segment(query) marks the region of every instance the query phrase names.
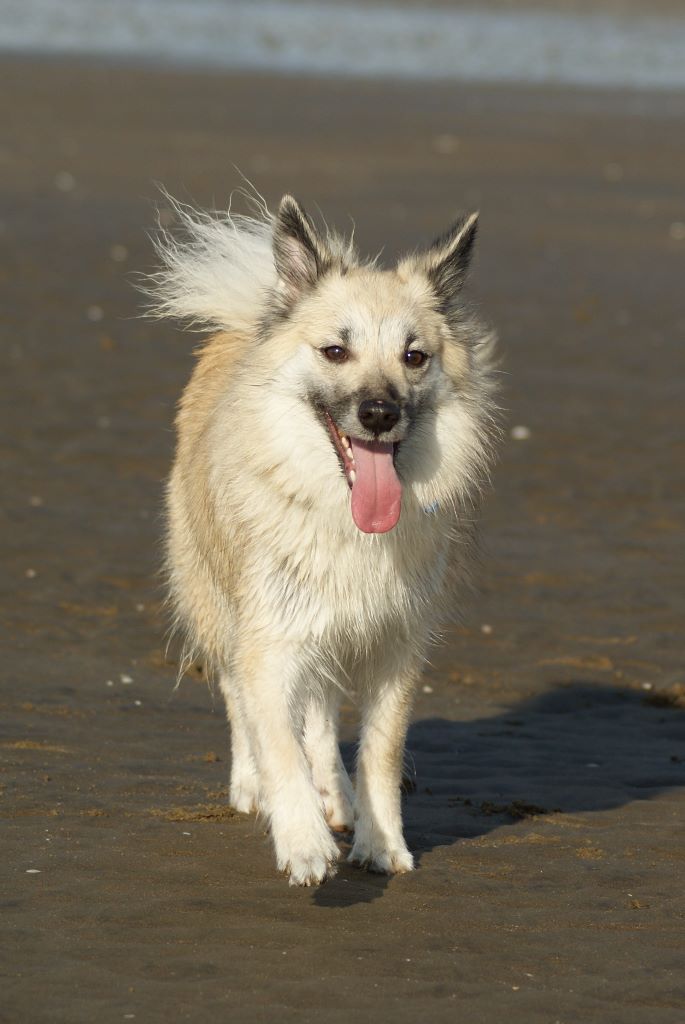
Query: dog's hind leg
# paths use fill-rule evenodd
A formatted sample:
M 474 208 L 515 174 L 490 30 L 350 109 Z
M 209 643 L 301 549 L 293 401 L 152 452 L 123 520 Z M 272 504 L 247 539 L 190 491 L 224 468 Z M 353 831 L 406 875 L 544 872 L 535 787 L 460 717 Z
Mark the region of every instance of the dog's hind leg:
M 349 857 L 350 862 L 381 873 L 399 873 L 413 870 L 413 858 L 406 845 L 402 830 L 400 785 L 405 738 L 411 709 L 413 688 L 418 674 L 413 659 L 403 670 L 378 684 L 366 687 L 363 709 L 363 720 L 356 775 L 355 841 Z
M 240 683 L 242 705 L 259 774 L 261 804 L 269 817 L 278 867 L 289 873 L 291 885 L 315 885 L 334 874 L 339 852 L 326 823 L 321 797 L 313 783 L 311 771 L 301 739 L 305 698 L 307 665 L 302 656 L 301 646 L 286 642 L 266 642 L 262 633 L 235 655 L 235 677 Z M 293 709 L 300 709 L 299 720 L 293 721 Z
M 242 813 L 250 813 L 259 809 L 259 779 L 256 761 L 253 752 L 242 703 L 242 697 L 237 687 L 232 684 L 230 676 L 225 672 L 220 675 L 220 688 L 225 698 L 231 733 L 231 763 L 229 801 L 231 807 Z
M 318 695 L 312 698 L 306 710 L 303 733 L 304 746 L 311 768 L 314 783 L 323 799 L 327 822 L 334 831 L 352 831 L 354 822 L 353 806 L 354 796 L 352 785 L 341 758 L 337 735 L 338 719 L 338 696 L 332 689 L 326 694 Z

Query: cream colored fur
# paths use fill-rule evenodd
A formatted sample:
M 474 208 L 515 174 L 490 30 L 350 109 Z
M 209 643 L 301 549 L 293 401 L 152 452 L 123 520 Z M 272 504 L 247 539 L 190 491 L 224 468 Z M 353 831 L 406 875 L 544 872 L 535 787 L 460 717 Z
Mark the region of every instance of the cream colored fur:
M 276 218 L 264 213 L 255 220 L 183 213 L 184 238 L 161 238 L 164 266 L 152 282 L 157 312 L 219 330 L 203 347 L 179 409 L 177 453 L 168 488 L 168 578 L 176 619 L 191 650 L 209 661 L 225 696 L 232 729 L 231 804 L 240 811 L 262 810 L 269 818 L 278 864 L 294 884 L 317 884 L 334 872 L 339 852 L 330 828 L 355 830 L 350 861 L 379 871 L 404 872 L 414 865 L 401 830 L 400 781 L 404 742 L 414 688 L 429 639 L 445 615 L 453 613 L 453 584 L 468 577 L 475 508 L 490 463 L 494 438 L 492 338 L 461 310 L 459 292 L 475 225 L 470 219 L 428 253 L 405 259 L 394 271 L 360 263 L 348 243 L 317 231 L 294 200 L 285 199 Z M 385 534 L 360 533 L 350 515 L 350 490 L 317 404 L 339 408 L 352 396 L 340 426 L 354 436 L 354 395 L 391 386 L 405 408 L 421 408 L 412 420 L 403 420 L 389 439 L 400 442 L 395 462 L 403 487 L 401 520 Z M 341 761 L 337 741 L 337 708 L 346 693 L 361 706 L 362 728 L 354 791 Z M 430 359 L 420 376 L 403 363 L 408 330 Z M 346 364 L 330 365 L 320 349 L 337 344 L 344 327 L 352 355 Z

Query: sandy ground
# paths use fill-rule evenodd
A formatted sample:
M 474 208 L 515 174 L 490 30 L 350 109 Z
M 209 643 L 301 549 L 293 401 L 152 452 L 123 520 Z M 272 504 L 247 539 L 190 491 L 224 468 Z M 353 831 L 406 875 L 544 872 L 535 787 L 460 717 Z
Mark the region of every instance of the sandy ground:
M 682 100 L 632 97 L 206 76 L 6 61 L 1 97 L 2 384 L 0 427 L 4 514 L 0 614 L 4 632 L 2 686 L 2 1021 L 15 1022 L 423 1021 L 678 1024 L 685 1019 L 683 853 L 685 759 L 683 514 L 685 510 L 683 385 L 685 356 Z M 154 180 L 202 203 L 225 203 L 236 164 L 273 200 L 287 187 L 343 226 L 353 214 L 361 247 L 393 254 L 439 231 L 459 208 L 481 207 L 483 228 L 471 292 L 502 332 L 509 427 L 528 427 L 527 440 L 507 440 L 485 516 L 483 588 L 426 675 L 409 741 L 415 785 L 405 802 L 407 837 L 420 865 L 414 874 L 389 881 L 346 868 L 320 891 L 292 890 L 275 872 L 263 827 L 226 807 L 227 745 L 222 709 L 197 673 L 173 691 L 175 667 L 165 661 L 157 571 L 162 482 L 171 459 L 173 406 L 191 365 L 191 341 L 167 327 L 142 322 L 129 274 L 149 266 Z

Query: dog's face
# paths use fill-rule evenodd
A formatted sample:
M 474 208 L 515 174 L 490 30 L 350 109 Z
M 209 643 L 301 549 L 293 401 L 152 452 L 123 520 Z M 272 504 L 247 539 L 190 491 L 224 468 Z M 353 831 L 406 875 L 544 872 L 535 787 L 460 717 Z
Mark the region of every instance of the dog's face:
M 421 409 L 438 401 L 444 381 L 441 359 L 446 341 L 443 321 L 431 305 L 430 296 L 415 282 L 401 280 L 396 272 L 358 269 L 322 281 L 302 310 L 303 338 L 311 349 L 312 357 L 309 361 L 309 391 L 313 404 L 328 413 L 342 434 L 370 442 L 379 441 L 399 443 L 405 438 Z
M 468 349 L 460 342 L 451 317 L 455 296 L 466 270 L 475 233 L 476 217 L 467 218 L 423 255 L 408 258 L 391 271 L 345 264 L 345 252 L 332 252 L 298 204 L 288 196 L 281 202 L 274 234 L 274 250 L 285 329 L 281 334 L 297 344 L 294 361 L 304 400 L 311 404 L 336 453 L 352 491 L 352 516 L 363 532 L 382 533 L 392 529 L 399 518 L 403 483 L 398 472 L 401 446 L 410 444 L 419 424 L 439 407 L 467 377 L 469 366 Z

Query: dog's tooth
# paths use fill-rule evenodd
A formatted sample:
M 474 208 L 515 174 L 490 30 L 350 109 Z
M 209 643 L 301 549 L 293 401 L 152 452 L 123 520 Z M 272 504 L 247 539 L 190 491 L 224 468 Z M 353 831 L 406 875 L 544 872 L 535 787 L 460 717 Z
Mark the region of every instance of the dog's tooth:
M 343 434 L 340 434 L 340 438 L 341 442 L 345 448 L 349 448 L 349 440 L 347 436 Z
M 350 446 L 345 448 L 345 453 L 348 458 L 353 461 L 354 457 L 353 452 Z
M 354 469 L 350 469 L 347 474 L 349 482 L 353 485 L 355 483 L 356 479 L 356 472 Z

